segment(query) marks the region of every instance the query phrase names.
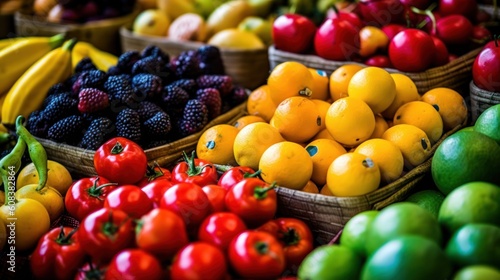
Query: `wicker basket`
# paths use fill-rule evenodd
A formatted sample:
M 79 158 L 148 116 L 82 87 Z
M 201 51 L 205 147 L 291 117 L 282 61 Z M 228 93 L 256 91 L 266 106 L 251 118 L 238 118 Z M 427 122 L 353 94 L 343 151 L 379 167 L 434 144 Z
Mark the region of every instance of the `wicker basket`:
M 470 97 L 471 109 L 472 125 L 476 121 L 480 114 L 490 107 L 495 105 L 500 104 L 500 92 L 494 92 L 485 90 L 480 88 L 475 85 L 472 80 L 470 83 Z
M 267 49 L 245 50 L 221 49 L 221 55 L 224 65 L 226 73 L 233 78 L 235 82 L 244 87 L 250 89 L 254 89 L 266 82 L 269 72 L 269 62 Z M 159 47 L 171 56 L 175 56 L 186 50 L 195 50 L 204 45 L 202 42 L 186 41 L 182 42 L 159 37 L 137 35 L 132 32 L 125 26 L 120 29 L 121 42 L 122 46 L 122 51 L 137 50 L 141 50 L 150 45 L 154 45 Z
M 168 166 L 177 161 L 182 157 L 183 151 L 190 151 L 195 149 L 198 140 L 202 133 L 210 127 L 218 124 L 229 123 L 234 123 L 240 117 L 244 115 L 246 106 L 246 101 L 233 108 L 229 111 L 219 116 L 208 123 L 203 130 L 199 132 L 173 142 L 168 144 L 145 150 L 149 163 L 156 161 L 160 166 Z M 81 148 L 44 139 L 36 138 L 44 147 L 47 153 L 49 159 L 56 161 L 64 165 L 70 172 L 83 176 L 91 176 L 96 174 L 94 167 L 93 158 L 95 151 L 88 150 Z
M 313 194 L 281 187 L 277 187 L 278 199 L 278 216 L 298 218 L 308 223 L 315 237 L 315 243 L 320 244 L 326 244 L 332 240 L 352 217 L 361 212 L 369 210 L 379 210 L 393 203 L 405 199 L 429 171 L 431 167 L 432 157 L 426 161 L 413 169 L 397 180 L 366 195 L 354 197 L 343 197 L 327 196 L 319 194 Z M 432 147 L 432 155 L 444 139 L 464 126 L 467 121 L 460 125 L 443 135 L 439 141 Z

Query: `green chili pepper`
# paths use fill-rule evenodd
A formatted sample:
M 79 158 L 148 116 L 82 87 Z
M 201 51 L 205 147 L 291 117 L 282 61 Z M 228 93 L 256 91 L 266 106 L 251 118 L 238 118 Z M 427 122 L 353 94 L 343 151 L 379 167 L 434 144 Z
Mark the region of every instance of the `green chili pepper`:
M 25 118 L 21 115 L 16 118 L 16 132 L 19 138 L 22 138 L 26 143 L 31 161 L 32 161 L 37 171 L 39 178 L 38 186 L 36 190 L 38 191 L 45 187 L 47 180 L 48 171 L 47 164 L 47 155 L 45 149 L 40 142 L 35 139 L 23 125 Z
M 8 182 L 8 177 L 16 173 L 20 169 L 21 163 L 21 159 L 24 153 L 26 148 L 26 144 L 24 140 L 19 137 L 16 144 L 10 153 L 3 157 L 0 161 L 0 173 L 3 182 Z M 7 183 L 4 183 L 5 194 L 7 192 Z

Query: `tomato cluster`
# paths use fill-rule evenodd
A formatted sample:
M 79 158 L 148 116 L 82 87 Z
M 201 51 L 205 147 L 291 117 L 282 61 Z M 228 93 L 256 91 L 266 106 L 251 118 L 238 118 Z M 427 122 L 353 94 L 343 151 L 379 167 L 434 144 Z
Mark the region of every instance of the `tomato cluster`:
M 210 162 L 186 155 L 171 171 L 157 165 L 149 167 L 143 150 L 130 140 L 118 137 L 110 140 L 97 151 L 94 158 L 97 176 L 78 179 L 72 184 L 65 198 L 67 213 L 81 222 L 77 229 L 67 227 L 55 228 L 41 238 L 31 258 L 32 273 L 36 278 L 77 279 L 120 279 L 229 279 L 233 276 L 242 279 L 278 278 L 283 275 L 296 273 L 298 267 L 307 254 L 313 250 L 313 236 L 306 223 L 294 218 L 275 218 L 277 207 L 277 197 L 274 185 L 268 184 L 259 178 L 259 173 L 248 167 L 227 167 L 223 172 Z

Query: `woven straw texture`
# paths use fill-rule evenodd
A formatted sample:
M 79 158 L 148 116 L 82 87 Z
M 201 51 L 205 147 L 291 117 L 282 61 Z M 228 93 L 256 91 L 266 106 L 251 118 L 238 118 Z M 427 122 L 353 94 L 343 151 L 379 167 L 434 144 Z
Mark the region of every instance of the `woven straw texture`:
M 480 88 L 475 85 L 472 80 L 469 85 L 470 85 L 470 95 L 471 111 L 472 123 L 474 123 L 482 112 L 483 112 L 488 108 L 497 104 L 500 104 L 500 92 L 494 92 L 485 90 Z
M 326 244 L 334 238 L 344 226 L 349 219 L 361 212 L 369 210 L 379 210 L 391 204 L 402 200 L 406 198 L 409 192 L 413 190 L 420 180 L 429 172 L 431 167 L 432 157 L 420 165 L 411 170 L 399 179 L 368 194 L 362 196 L 352 197 L 343 197 L 327 196 L 319 194 L 313 194 L 281 187 L 277 187 L 278 199 L 278 216 L 292 217 L 301 219 L 308 223 L 315 237 L 315 242 L 319 244 Z M 460 125 L 443 135 L 439 141 L 432 148 L 431 153 L 432 155 L 444 139 L 464 126 L 467 122 L 466 120 L 464 124 Z
M 429 69 L 423 72 L 414 73 L 404 72 L 388 68 L 386 70 L 392 73 L 401 73 L 406 75 L 414 81 L 420 94 L 422 94 L 433 88 L 440 87 L 446 87 L 458 90 L 466 86 L 472 76 L 471 72 L 474 59 L 481 49 L 479 48 L 471 51 L 445 65 Z M 364 64 L 353 62 L 327 60 L 315 55 L 309 54 L 296 54 L 279 50 L 271 46 L 269 49 L 270 68 L 273 69 L 279 64 L 288 61 L 294 61 L 299 62 L 311 68 L 323 70 L 329 75 L 338 68 L 346 64 L 357 64 L 366 66 Z
M 182 156 L 183 151 L 190 151 L 195 149 L 198 140 L 203 132 L 214 125 L 228 123 L 233 123 L 240 117 L 244 115 L 246 106 L 246 101 L 209 122 L 202 131 L 191 135 L 168 144 L 145 150 L 149 163 L 156 162 L 161 166 L 167 166 L 179 160 Z M 95 151 L 88 150 L 65 144 L 57 143 L 46 139 L 36 138 L 44 147 L 47 153 L 49 159 L 56 161 L 62 164 L 71 172 L 83 176 L 91 176 L 96 174 L 94 167 L 93 158 Z
M 267 49 L 246 50 L 226 49 L 221 49 L 221 55 L 226 72 L 237 83 L 248 89 L 254 89 L 266 82 L 269 71 L 269 66 L 268 53 Z M 141 50 L 150 45 L 154 45 L 159 47 L 171 56 L 176 56 L 184 51 L 191 50 L 195 50 L 204 45 L 203 43 L 190 41 L 181 42 L 159 37 L 137 35 L 133 33 L 126 27 L 122 27 L 120 31 L 122 51 L 137 50 Z

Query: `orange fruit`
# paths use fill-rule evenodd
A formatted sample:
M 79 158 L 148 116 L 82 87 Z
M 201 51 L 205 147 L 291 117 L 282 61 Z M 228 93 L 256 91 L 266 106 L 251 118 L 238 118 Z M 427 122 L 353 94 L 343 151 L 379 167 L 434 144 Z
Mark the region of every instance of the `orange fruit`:
M 414 82 L 407 76 L 403 74 L 399 73 L 390 73 L 395 83 L 396 87 L 396 95 L 393 101 L 388 108 L 381 113 L 384 118 L 391 119 L 393 118 L 396 111 L 400 107 L 404 104 L 412 101 L 416 101 L 420 100 L 420 96 L 418 92 L 417 88 Z
M 382 68 L 376 67 L 367 67 L 360 70 L 354 74 L 349 82 L 347 92 L 349 96 L 359 98 L 367 103 L 374 113 L 380 113 L 388 108 L 393 101 L 396 95 L 396 84 L 389 72 Z
M 390 183 L 394 181 L 400 177 L 403 171 L 404 165 L 404 159 L 400 149 L 393 143 L 387 140 L 378 138 L 376 139 L 369 139 L 362 143 L 353 151 L 359 153 L 371 158 L 379 167 L 381 179 L 384 183 Z
M 321 130 L 325 129 L 326 127 L 324 120 L 325 120 L 326 114 L 331 104 L 331 103 L 328 102 L 323 100 L 317 99 L 311 99 L 316 105 L 322 119 Z
M 382 138 L 383 133 L 389 128 L 389 125 L 387 121 L 381 116 L 377 114 L 376 116 L 375 114 L 375 128 L 371 136 L 370 135 L 370 139 L 378 138 Z
M 328 129 L 325 128 L 325 129 L 320 130 L 310 141 L 316 140 L 319 139 L 329 139 L 334 140 L 333 136 L 329 133 Z M 325 119 L 326 121 L 326 118 Z
M 235 121 L 234 126 L 235 127 L 239 130 L 240 130 L 247 125 L 251 123 L 258 122 L 267 122 L 262 117 L 255 115 L 246 115 L 239 118 Z
M 421 98 L 421 101 L 428 103 L 435 107 L 438 111 L 441 116 L 443 123 L 443 127 L 444 131 L 448 131 L 463 123 L 467 117 L 467 106 L 463 97 L 456 91 L 452 89 L 448 88 L 441 87 L 432 89 L 424 93 Z
M 373 55 L 380 50 L 385 50 L 388 46 L 390 41 L 386 33 L 379 28 L 374 26 L 367 25 L 362 28 L 359 32 L 360 40 L 360 49 L 359 54 L 363 57 L 369 57 Z
M 234 165 L 236 162 L 234 157 L 233 148 L 235 138 L 239 131 L 236 127 L 228 124 L 220 124 L 209 128 L 201 135 L 197 143 L 196 150 L 196 154 L 198 158 L 217 164 L 223 164 Z
M 413 101 L 405 104 L 400 107 L 396 112 L 394 116 L 393 121 L 394 125 L 401 124 L 408 124 L 413 125 L 423 130 L 427 135 L 432 144 L 436 143 L 439 140 L 443 133 L 443 124 L 442 119 L 438 111 L 433 106 L 428 103 L 421 101 Z
M 316 99 L 322 100 L 326 100 L 330 97 L 329 92 L 329 79 L 328 75 L 325 71 L 312 68 L 309 68 L 309 72 L 310 71 L 313 78 L 314 82 L 312 86 L 312 93 L 311 98 Z
M 407 124 L 399 124 L 391 127 L 385 131 L 382 138 L 390 141 L 396 145 L 402 152 L 405 164 L 408 169 L 411 169 L 427 160 L 431 154 L 431 143 L 425 132 L 421 129 L 415 126 Z
M 357 146 L 362 142 L 370 138 L 375 128 L 375 117 L 372 110 L 370 108 L 365 102 L 358 98 L 352 97 L 344 97 L 332 103 L 325 118 L 326 127 L 335 140 L 345 146 Z
M 306 184 L 301 190 L 301 191 L 310 193 L 317 194 L 319 193 L 319 190 L 317 186 L 313 181 L 309 180 Z
M 347 92 L 349 82 L 353 75 L 360 70 L 363 69 L 363 66 L 356 64 L 344 64 L 331 73 L 329 80 L 329 89 L 331 100 L 335 101 L 341 98 L 348 96 Z
M 344 147 L 334 140 L 326 139 L 320 139 L 312 141 L 305 148 L 309 154 L 313 162 L 313 172 L 311 176 L 311 180 L 318 185 L 324 185 L 326 182 L 326 175 L 329 167 L 331 163 L 334 159 L 343 154 L 347 152 Z
M 247 111 L 249 115 L 253 115 L 262 117 L 266 122 L 269 122 L 273 115 L 277 105 L 274 102 L 271 97 L 270 89 L 268 85 L 262 85 L 250 93 L 247 99 Z
M 299 96 L 294 96 L 286 99 L 279 104 L 270 122 L 273 127 L 277 128 L 280 133 L 286 140 L 298 143 L 306 142 L 319 132 L 322 126 L 323 120 L 315 103 L 311 99 Z
M 47 180 L 46 184 L 51 187 L 57 190 L 64 197 L 67 191 L 73 183 L 73 179 L 68 169 L 62 164 L 52 160 L 47 160 Z M 16 186 L 20 188 L 26 185 L 33 184 L 38 184 L 39 180 L 39 176 L 33 161 L 21 169 L 17 176 L 16 182 Z
M 262 122 L 255 122 L 247 125 L 238 132 L 234 140 L 233 149 L 234 157 L 238 165 L 243 166 L 248 166 L 256 170 L 258 169 L 260 158 L 266 149 L 273 144 L 283 141 L 285 141 L 277 129 L 269 124 Z
M 277 65 L 270 73 L 267 82 L 270 88 L 271 97 L 275 104 L 279 104 L 288 97 L 298 96 L 307 97 L 312 97 L 312 90 L 314 86 L 314 79 L 308 67 L 298 62 L 292 61 L 288 61 Z
M 326 184 L 321 188 L 320 193 L 320 194 L 328 196 L 333 196 L 333 195 L 327 185 Z
M 369 157 L 359 153 L 354 152 L 341 155 L 334 160 L 329 167 L 327 175 L 327 185 L 333 195 L 343 197 L 364 195 L 377 189 L 380 184 L 380 173 L 378 165 Z
M 296 143 L 288 141 L 284 141 L 272 145 L 264 151 L 260 159 L 258 169 L 261 170 L 261 178 L 266 182 L 270 184 L 275 183 L 280 186 L 298 190 L 304 188 L 307 183 L 311 178 L 313 167 L 313 163 L 311 158 L 305 148 Z

